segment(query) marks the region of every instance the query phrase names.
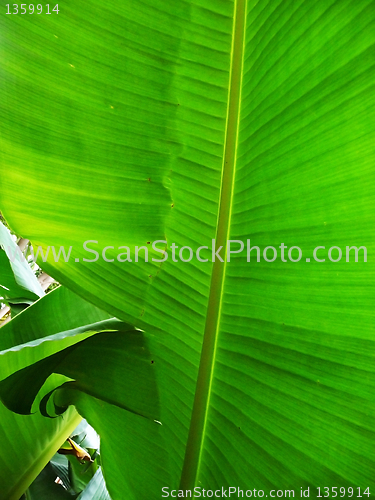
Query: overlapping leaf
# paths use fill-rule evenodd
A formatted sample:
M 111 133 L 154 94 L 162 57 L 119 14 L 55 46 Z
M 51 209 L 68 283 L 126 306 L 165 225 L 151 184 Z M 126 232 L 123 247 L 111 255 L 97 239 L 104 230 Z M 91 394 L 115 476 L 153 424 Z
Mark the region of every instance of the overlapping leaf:
M 13 373 L 72 345 L 88 336 L 109 326 L 115 329 L 121 322 L 110 320 L 108 314 L 93 306 L 65 288 L 58 288 L 35 303 L 2 328 L 0 338 L 0 378 L 4 379 Z M 74 429 L 81 418 L 72 407 L 61 418 L 52 420 L 46 419 L 39 413 L 27 417 L 16 415 L 1 405 L 0 451 L 0 498 L 5 500 L 18 500 L 66 438 Z M 45 393 L 51 391 L 69 379 L 60 375 L 53 375 L 44 386 Z M 33 379 L 25 379 L 18 388 L 29 396 L 27 383 L 32 383 Z M 4 394 L 9 397 L 11 392 Z M 86 321 L 90 326 L 84 326 Z M 13 392 L 15 387 L 10 387 Z

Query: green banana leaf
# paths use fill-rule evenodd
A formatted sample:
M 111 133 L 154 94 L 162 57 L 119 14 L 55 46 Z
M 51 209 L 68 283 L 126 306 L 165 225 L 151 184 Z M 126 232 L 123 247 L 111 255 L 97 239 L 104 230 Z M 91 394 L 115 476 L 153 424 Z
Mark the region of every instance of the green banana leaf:
M 12 238 L 8 229 L 0 221 L 0 295 L 4 298 L 6 302 L 17 303 L 31 303 L 44 295 L 44 293 L 37 279 L 26 261 L 23 257 L 17 245 Z
M 73 407 L 64 415 L 64 419 L 47 420 L 38 413 L 28 417 L 16 415 L 1 405 L 0 411 L 1 427 L 0 431 L 1 443 L 0 449 L 1 453 L 0 458 L 0 481 L 1 487 L 0 496 L 1 500 L 18 500 L 41 471 L 67 436 L 72 432 L 81 419 Z M 49 383 L 54 385 L 63 382 L 55 377 Z
M 52 500 L 71 500 L 76 497 L 73 496 L 60 485 L 55 483 L 56 474 L 50 462 L 43 470 L 30 487 L 25 495 L 21 500 Z
M 61 493 L 61 489 L 56 489 L 55 481 L 57 476 L 60 480 L 64 490 L 62 490 L 70 496 L 66 498 L 76 498 L 82 493 L 81 497 L 93 499 L 96 493 L 96 498 L 100 500 L 100 495 L 105 499 L 109 499 L 102 473 L 97 470 L 100 469 L 99 437 L 86 421 L 82 420 L 70 437 L 74 442 L 88 451 L 92 457 L 93 463 L 81 463 L 75 456 L 56 453 L 49 463 L 49 467 L 42 471 L 42 472 L 30 487 L 26 493 L 26 499 L 29 496 L 38 498 L 38 493 L 41 498 L 55 498 L 53 493 Z M 60 447 L 71 449 L 71 445 L 67 442 Z M 46 469 L 50 472 L 52 468 L 53 473 L 46 475 Z
M 69 493 L 73 494 L 75 493 L 71 488 L 71 481 L 69 475 L 69 463 L 67 457 L 58 453 L 56 453 L 52 458 L 49 463 L 50 463 L 54 471 L 55 476 L 54 481 L 58 476 L 63 486 Z M 83 422 L 82 420 L 79 425 Z
M 6 378 L 16 370 L 24 368 L 29 365 L 77 342 L 90 335 L 95 331 L 100 331 L 100 327 L 94 330 L 92 325 L 107 324 L 109 315 L 88 303 L 67 289 L 60 287 L 36 302 L 0 329 L 0 379 Z M 38 412 L 28 416 L 17 415 L 0 404 L 0 500 L 18 500 L 41 471 L 60 446 L 75 428 L 81 419 L 72 406 L 64 415 L 64 418 L 46 419 Z M 48 392 L 65 382 L 67 378 L 60 375 L 52 375 L 43 388 Z M 18 346 L 24 354 L 20 356 L 16 347 L 13 351 L 11 346 Z M 89 328 L 83 328 L 85 322 L 89 324 Z
M 81 498 L 103 500 L 110 500 L 105 484 L 104 478 L 97 462 L 99 455 L 99 438 L 93 429 L 89 426 L 85 420 L 82 420 L 70 437 L 74 442 L 87 449 L 88 445 L 91 445 L 89 452 L 94 462 L 88 464 L 79 462 L 75 456 L 59 454 L 59 452 L 55 454 L 47 465 L 27 490 L 20 500 L 51 500 Z M 66 443 L 60 448 L 71 448 L 70 444 Z M 56 478 L 59 478 L 60 482 L 56 484 Z
M 73 403 L 83 417 L 86 405 L 97 409 L 88 416 L 95 426 L 100 428 L 99 421 L 103 420 L 102 411 L 111 416 L 112 426 L 117 419 L 122 423 L 113 427 L 116 436 L 103 434 L 102 445 L 104 450 L 109 449 L 110 453 L 105 452 L 108 464 L 112 458 L 112 442 L 117 441 L 130 453 L 139 452 L 140 443 L 151 436 L 161 450 L 158 456 L 163 456 L 159 426 L 160 414 L 154 364 L 147 347 L 147 340 L 141 332 L 116 319 L 106 319 L 108 314 L 99 310 L 68 290 L 60 287 L 30 307 L 3 327 L 0 345 L 5 349 L 0 352 L 1 379 L 0 384 L 0 400 L 10 410 L 21 415 L 31 415 L 34 401 L 38 402 L 42 415 L 52 417 L 64 413 L 58 422 L 70 422 L 71 407 L 65 417 L 66 409 Z M 49 335 L 45 334 L 81 321 L 95 318 L 101 321 Z M 155 477 L 147 487 L 151 491 L 161 489 L 163 483 Z M 0 480 L 3 488 L 13 486 L 9 479 L 0 475 Z M 50 397 L 58 395 L 56 405 L 48 405 Z M 51 442 L 52 450 L 56 452 L 61 443 Z M 129 469 L 122 474 L 130 479 L 134 474 Z M 24 446 L 35 446 L 34 442 L 25 441 Z M 134 441 L 136 431 L 142 437 Z M 33 489 L 39 488 L 39 479 Z M 34 412 L 39 408 L 34 404 Z M 129 436 L 129 426 L 133 432 Z M 130 419 L 131 425 L 125 425 Z M 127 417 L 130 412 L 134 417 Z M 143 493 L 146 486 L 142 485 Z M 51 457 L 47 455 L 46 462 Z
M 47 251 L 48 245 L 72 247 L 70 262 L 49 257 L 42 267 L 71 290 L 115 316 L 146 331 L 158 378 L 161 412 L 159 430 L 169 457 L 164 461 L 162 447 L 152 431 L 142 433 L 138 454 L 130 457 L 119 443 L 114 449 L 102 448 L 103 470 L 112 499 L 160 498 L 160 488 L 139 495 L 150 477 L 169 488 L 213 488 L 234 486 L 265 491 L 308 488 L 313 499 L 319 486 L 374 488 L 375 443 L 374 364 L 374 180 L 375 98 L 374 85 L 375 5 L 373 0 L 257 0 L 187 0 L 179 3 L 162 0 L 83 2 L 65 1 L 58 15 L 4 15 L 1 19 L 1 176 L 0 206 L 13 230 Z M 139 436 L 135 415 L 82 394 L 76 406 L 108 444 L 115 431 Z M 273 262 L 246 258 L 246 251 L 231 255 L 229 263 L 211 262 L 212 239 L 217 249 L 229 240 L 250 240 L 251 246 L 276 247 L 279 257 Z M 172 243 L 180 247 L 209 247 L 201 256 L 210 262 L 172 260 Z M 135 245 L 147 247 L 151 256 L 163 257 L 156 249 L 167 249 L 166 262 L 135 262 Z M 346 246 L 367 247 L 368 261 L 345 261 Z M 339 246 L 344 256 L 338 263 L 328 259 L 328 248 Z M 292 253 L 282 262 L 278 248 L 283 242 Z M 29 208 L 26 214 L 13 193 L 18 192 Z M 323 245 L 318 254 L 325 262 L 314 260 L 313 249 Z M 295 263 L 296 248 L 303 248 L 303 258 Z M 48 195 L 48 203 L 40 203 L 40 193 Z M 118 247 L 129 246 L 128 257 Z
M 78 500 L 111 500 L 109 495 L 106 489 L 104 480 L 102 472 L 100 468 L 99 468 L 92 479 L 88 485 L 78 498 Z
M 117 332 L 115 321 L 103 322 L 83 327 L 90 334 L 103 331 L 94 336 L 77 341 L 76 334 L 74 337 L 75 343 L 69 347 L 61 348 L 60 337 L 49 339 L 48 345 L 60 351 L 48 356 L 42 343 L 44 358 L 12 374 L 0 382 L 0 399 L 10 410 L 23 415 L 31 414 L 32 405 L 38 393 L 52 373 L 59 373 L 74 381 L 63 385 L 70 391 L 81 391 L 97 398 L 153 420 L 159 418 L 156 386 L 153 382 L 153 368 L 143 335 L 140 331 L 129 331 L 129 325 L 118 322 Z M 38 354 L 29 351 L 41 351 L 40 346 L 35 347 L 30 343 L 8 353 L 16 353 L 17 359 L 37 358 Z M 112 331 L 107 331 L 110 325 Z M 98 362 L 93 366 L 93 360 Z M 0 354 L 6 355 L 7 351 Z M 47 398 L 43 404 L 48 402 Z

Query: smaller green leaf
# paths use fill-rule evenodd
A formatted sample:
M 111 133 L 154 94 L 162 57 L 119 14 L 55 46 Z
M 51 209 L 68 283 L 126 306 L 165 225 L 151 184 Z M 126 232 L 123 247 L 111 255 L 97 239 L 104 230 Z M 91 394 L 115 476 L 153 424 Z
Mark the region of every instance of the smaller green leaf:
M 108 490 L 112 498 L 135 500 L 146 498 L 155 498 L 156 492 L 160 492 L 162 487 L 171 483 L 169 460 L 170 443 L 166 441 L 162 425 L 116 406 L 103 402 L 80 391 L 76 391 L 75 406 L 80 415 L 87 420 L 100 436 L 100 456 L 101 466 Z
M 1 289 L 0 294 L 5 300 L 9 300 L 14 303 L 31 303 L 44 295 L 44 293 L 38 281 L 26 260 L 22 258 L 20 251 L 17 245 L 14 241 L 8 229 L 0 222 L 0 246 L 2 250 L 0 250 L 0 281 Z
M 55 483 L 56 477 L 57 477 L 54 469 L 50 462 L 43 470 L 31 485 L 25 495 L 21 500 L 71 500 L 76 498 L 70 494 L 62 485 Z
M 55 473 L 56 477 L 59 477 L 63 484 L 66 490 L 70 491 L 71 487 L 68 466 L 69 463 L 67 457 L 56 453 L 50 461 L 50 463 Z
M 28 307 L 29 307 L 30 304 L 28 303 L 20 302 L 14 303 L 10 300 L 6 302 L 8 302 L 11 308 L 11 312 L 12 318 L 13 318 L 19 314 Z
M 39 391 L 51 373 L 58 373 L 77 381 L 69 384 L 70 391 L 63 390 L 65 395 L 74 395 L 74 390 L 80 391 L 112 404 L 154 420 L 158 418 L 158 401 L 154 370 L 143 333 L 139 331 L 131 331 L 129 325 L 116 320 L 100 322 L 112 326 L 117 325 L 118 332 L 103 332 L 79 342 L 18 371 L 0 382 L 0 399 L 10 410 L 20 414 L 30 414 L 32 405 Z M 12 348 L 13 351 L 38 347 L 38 340 L 24 345 Z M 76 330 L 92 332 L 96 330 L 91 325 Z M 59 340 L 62 333 L 52 336 L 51 340 Z M 65 402 L 62 406 L 70 404 L 74 401 Z M 93 359 L 98 363 L 93 367 Z
M 111 499 L 107 490 L 104 478 L 102 472 L 101 468 L 99 468 L 85 489 L 78 498 L 77 500 L 111 500 Z
M 4 379 L 17 371 L 57 352 L 93 334 L 90 330 L 93 324 L 110 319 L 110 315 L 97 308 L 63 287 L 59 288 L 41 298 L 1 328 L 0 343 L 0 379 Z M 9 500 L 18 500 L 48 462 L 65 439 L 72 433 L 81 419 L 72 407 L 64 414 L 64 418 L 50 420 L 43 418 L 40 414 L 24 417 L 11 412 L 0 403 L 0 497 Z M 43 389 L 47 392 L 62 384 L 67 378 L 60 375 L 52 375 Z M 96 331 L 103 329 L 103 325 L 98 327 Z M 84 330 L 77 330 L 82 326 Z
M 58 288 L 44 296 L 30 307 L 2 327 L 0 339 L 0 350 L 1 354 L 8 350 L 19 350 L 20 346 L 32 342 L 43 342 L 39 339 L 52 340 L 52 335 L 61 334 L 61 338 L 74 335 L 73 330 L 81 327 L 85 328 L 101 321 L 113 319 L 110 315 L 94 306 L 64 287 Z M 29 358 L 24 351 L 22 356 L 20 356 L 12 371 L 3 375 L 6 371 L 2 360 L 0 371 L 0 377 L 3 378 L 21 367 L 38 360 Z M 59 350 L 50 346 L 54 343 L 49 342 L 45 347 L 49 346 L 48 351 L 44 353 L 43 358 Z M 100 327 L 99 331 L 104 330 Z M 27 358 L 26 362 L 23 358 Z
M 94 464 L 90 464 L 88 468 L 86 463 L 84 464 L 80 463 L 74 456 L 67 456 L 68 461 L 69 465 L 69 474 L 70 482 L 72 490 L 76 493 L 80 493 L 85 490 L 85 489 L 91 480 L 94 476 L 97 469 Z
M 71 438 L 78 443 L 83 447 L 87 449 L 99 450 L 100 444 L 100 438 L 96 432 L 88 423 L 85 419 L 83 419 L 72 434 Z
M 51 373 L 62 373 L 55 370 L 55 368 L 64 358 L 70 352 L 72 352 L 77 344 L 60 351 L 16 372 L 0 382 L 0 399 L 8 409 L 22 415 L 30 415 L 33 402 L 41 388 Z M 60 332 L 54 335 L 37 339 L 21 345 L 10 348 L 4 351 L 0 351 L 0 357 L 2 357 L 2 361 L 8 357 L 8 362 L 17 357 L 25 357 L 29 354 L 21 351 L 33 350 L 32 355 L 34 359 L 38 355 L 34 352 L 39 349 L 42 356 L 45 351 L 43 344 L 49 340 L 57 351 L 60 346 L 64 348 L 66 339 L 77 337 L 82 339 L 81 334 L 92 335 L 98 332 L 117 328 L 121 325 L 127 329 L 132 328 L 115 319 L 103 321 L 64 332 Z M 23 393 L 22 399 L 18 396 Z

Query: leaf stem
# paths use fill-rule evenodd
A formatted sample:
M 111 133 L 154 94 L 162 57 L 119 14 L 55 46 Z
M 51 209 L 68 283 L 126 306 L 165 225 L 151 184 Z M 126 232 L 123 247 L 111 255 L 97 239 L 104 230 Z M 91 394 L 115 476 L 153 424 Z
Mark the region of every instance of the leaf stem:
M 216 249 L 223 247 L 223 263 L 216 258 L 213 265 L 204 336 L 197 382 L 190 426 L 180 484 L 180 489 L 191 489 L 195 486 L 200 466 L 210 400 L 218 334 L 219 330 L 226 265 L 227 243 L 229 236 L 237 149 L 240 109 L 246 18 L 246 0 L 236 0 L 234 5 L 233 32 L 231 55 L 231 61 L 226 128 L 226 137 L 223 158 L 221 188 L 216 238 Z

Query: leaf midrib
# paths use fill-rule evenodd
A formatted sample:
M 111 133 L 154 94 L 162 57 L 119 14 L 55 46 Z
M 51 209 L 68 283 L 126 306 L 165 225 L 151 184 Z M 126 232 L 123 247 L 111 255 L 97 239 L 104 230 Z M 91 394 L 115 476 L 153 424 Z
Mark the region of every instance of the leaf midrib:
M 246 0 L 235 0 L 232 35 L 231 61 L 226 125 L 219 210 L 217 223 L 216 242 L 216 249 L 223 247 L 220 253 L 224 262 L 215 259 L 212 270 L 210 289 L 203 342 L 195 395 L 180 485 L 180 489 L 192 489 L 195 485 L 200 465 L 210 400 L 218 334 L 219 330 L 226 265 L 227 242 L 229 235 L 237 150 L 240 108 L 246 15 Z

